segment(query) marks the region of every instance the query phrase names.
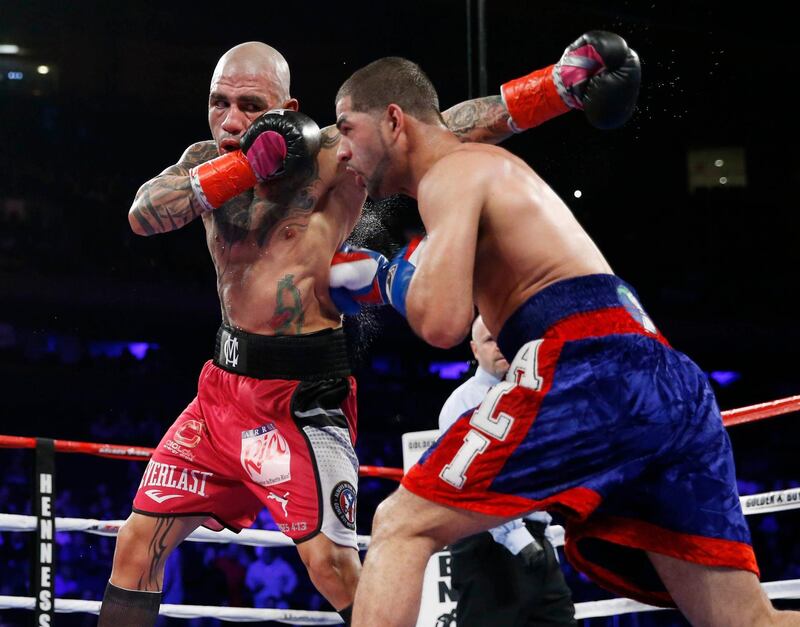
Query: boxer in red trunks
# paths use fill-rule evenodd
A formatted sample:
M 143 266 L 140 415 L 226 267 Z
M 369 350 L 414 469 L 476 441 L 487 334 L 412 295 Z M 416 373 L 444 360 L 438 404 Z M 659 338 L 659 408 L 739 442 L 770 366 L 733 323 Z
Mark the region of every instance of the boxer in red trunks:
M 567 515 L 567 556 L 598 583 L 653 603 L 677 606 L 694 625 L 798 625 L 800 613 L 775 611 L 758 582 L 758 570 L 739 501 L 730 446 L 707 378 L 689 358 L 671 348 L 642 308 L 634 290 L 613 274 L 609 264 L 560 198 L 524 162 L 498 147 L 460 143 L 440 120 L 435 89 L 418 66 L 401 58 L 383 58 L 354 73 L 337 92 L 337 124 L 343 136 L 337 154 L 377 198 L 400 192 L 415 197 L 428 235 L 424 243 L 414 242 L 392 260 L 378 259 L 372 280 L 335 287 L 354 292 L 356 302 L 388 302 L 407 317 L 412 328 L 430 344 L 448 349 L 467 336 L 476 306 L 511 366 L 505 380 L 493 387 L 475 410 L 465 413 L 406 475 L 400 488 L 379 506 L 354 608 L 353 624 L 359 627 L 415 625 L 424 570 L 431 554 L 450 543 L 538 509 L 558 509 Z M 627 80 L 639 71 L 634 59 L 605 35 L 588 34 L 582 44 L 597 51 L 618 48 L 623 62 L 610 70 L 610 80 Z M 609 99 L 599 97 L 591 83 L 579 97 L 595 116 L 606 120 Z M 506 102 L 514 120 L 517 99 L 506 91 Z
M 165 435 L 142 479 L 132 514 L 118 536 L 112 573 L 101 608 L 100 626 L 152 625 L 157 617 L 165 562 L 170 552 L 198 526 L 242 528 L 266 505 L 277 523 L 293 540 L 315 586 L 347 620 L 360 571 L 355 532 L 357 485 L 355 386 L 347 361 L 340 313 L 329 296 L 329 268 L 334 254 L 354 228 L 366 195 L 357 178 L 336 160 L 339 132 L 333 127 L 321 130 L 298 111 L 298 102 L 289 93 L 289 68 L 280 53 L 265 44 L 251 42 L 234 47 L 220 58 L 212 77 L 208 108 L 212 140 L 191 144 L 178 162 L 140 187 L 128 216 L 135 233 L 147 236 L 175 230 L 200 217 L 204 223 L 208 248 L 216 269 L 222 319 L 213 360 L 204 366 L 196 397 Z M 443 115 L 462 140 L 497 142 L 510 135 L 509 117 L 500 95 L 459 104 Z M 536 118 L 534 101 L 527 128 L 570 109 L 567 105 Z M 531 81 L 520 88 L 535 95 L 542 85 Z

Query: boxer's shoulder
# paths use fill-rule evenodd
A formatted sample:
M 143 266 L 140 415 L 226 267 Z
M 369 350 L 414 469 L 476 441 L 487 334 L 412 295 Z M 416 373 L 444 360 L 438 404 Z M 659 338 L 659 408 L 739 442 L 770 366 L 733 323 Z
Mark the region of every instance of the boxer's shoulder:
M 216 143 L 212 140 L 204 140 L 192 144 L 186 148 L 179 161 L 179 165 L 190 168 L 205 162 L 219 156 L 219 152 Z

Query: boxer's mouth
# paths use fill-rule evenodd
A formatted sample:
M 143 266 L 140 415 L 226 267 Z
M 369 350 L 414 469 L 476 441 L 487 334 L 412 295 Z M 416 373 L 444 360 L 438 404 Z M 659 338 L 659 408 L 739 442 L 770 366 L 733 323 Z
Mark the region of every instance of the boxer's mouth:
M 225 139 L 220 142 L 220 149 L 225 152 L 232 152 L 240 149 L 240 145 L 237 140 L 229 139 Z

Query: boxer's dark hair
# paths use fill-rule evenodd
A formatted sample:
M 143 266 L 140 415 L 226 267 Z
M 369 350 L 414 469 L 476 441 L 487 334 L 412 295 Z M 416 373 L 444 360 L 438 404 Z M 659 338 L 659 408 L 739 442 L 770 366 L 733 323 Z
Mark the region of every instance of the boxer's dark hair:
M 390 104 L 397 104 L 408 114 L 426 123 L 444 123 L 439 108 L 439 101 L 437 93 L 429 78 L 417 64 L 400 57 L 384 57 L 356 71 L 340 88 L 336 97 L 336 103 L 347 96 L 351 97 L 351 106 L 354 111 L 366 112 L 378 109 L 382 110 Z

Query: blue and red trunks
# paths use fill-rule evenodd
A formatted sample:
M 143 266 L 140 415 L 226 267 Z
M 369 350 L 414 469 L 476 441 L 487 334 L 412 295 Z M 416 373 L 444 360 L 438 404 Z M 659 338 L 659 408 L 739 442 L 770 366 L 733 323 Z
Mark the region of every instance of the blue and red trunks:
M 737 492 L 732 451 L 713 392 L 704 373 L 686 356 L 670 347 L 642 308 L 633 289 L 614 275 L 593 275 L 560 281 L 535 294 L 506 321 L 497 342 L 512 364 L 505 381 L 492 388 L 480 406 L 464 414 L 407 474 L 402 484 L 415 494 L 439 503 L 491 515 L 514 517 L 536 509 L 558 510 L 566 514 L 566 554 L 569 560 L 602 587 L 650 604 L 674 605 L 644 552 L 651 551 L 694 563 L 759 572 Z

